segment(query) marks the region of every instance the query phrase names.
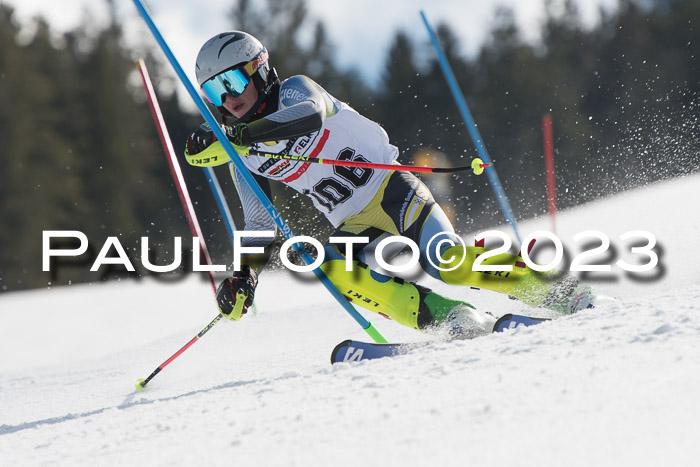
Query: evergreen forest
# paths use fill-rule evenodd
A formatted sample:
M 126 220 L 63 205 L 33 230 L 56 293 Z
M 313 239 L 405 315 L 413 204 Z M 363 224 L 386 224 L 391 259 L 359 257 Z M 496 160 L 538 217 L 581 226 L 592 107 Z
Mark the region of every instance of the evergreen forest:
M 173 90 L 175 77 L 152 40 L 137 49 L 125 46 L 123 27 L 116 16 L 99 30 L 82 26 L 57 36 L 46 19 L 37 18 L 29 29 L 18 21 L 12 7 L 0 3 L 0 140 L 3 146 L 0 173 L 0 292 L 148 275 L 140 266 L 140 237 L 149 236 L 155 263 L 171 261 L 174 236 L 189 238 L 191 234 L 133 62 L 142 56 L 148 64 L 175 150 L 182 151 L 187 136 L 203 119 L 181 106 Z M 547 214 L 541 118 L 549 114 L 553 121 L 558 207 L 564 209 L 647 184 L 692 173 L 700 169 L 700 5 L 697 0 L 621 0 L 614 11 L 603 11 L 596 25 L 585 27 L 573 0 L 545 0 L 546 10 L 539 42 L 526 42 L 511 10 L 497 7 L 490 21 L 488 37 L 476 53 L 467 55 L 450 26 L 434 25 L 518 220 Z M 297 74 L 306 74 L 340 99 L 383 126 L 401 153 L 400 164 L 469 165 L 477 154 L 450 93 L 427 35 L 395 30 L 377 86 L 364 82 L 358 70 L 341 68 L 334 58 L 336 50 L 323 23 L 313 17 L 304 0 L 233 1 L 229 11 L 231 24 L 258 37 L 269 49 L 272 63 L 282 78 Z M 440 203 L 448 207 L 458 233 L 466 234 L 505 223 L 486 177 L 465 174 L 425 176 Z M 182 157 L 181 164 L 211 253 L 218 264 L 230 263 L 230 242 L 202 170 L 188 166 Z M 304 197 L 281 186 L 273 188 L 275 204 L 297 235 L 327 236 L 333 229 Z M 75 259 L 60 259 L 52 272 L 42 272 L 42 232 L 46 230 L 81 230 L 90 240 L 89 254 Z M 109 235 L 118 237 L 138 268 L 130 273 L 117 265 L 90 272 L 91 260 Z M 243 226 L 241 208 L 225 166 L 216 169 L 238 226 Z M 176 273 L 158 280 L 179 280 Z M 310 30 L 314 40 L 303 40 Z

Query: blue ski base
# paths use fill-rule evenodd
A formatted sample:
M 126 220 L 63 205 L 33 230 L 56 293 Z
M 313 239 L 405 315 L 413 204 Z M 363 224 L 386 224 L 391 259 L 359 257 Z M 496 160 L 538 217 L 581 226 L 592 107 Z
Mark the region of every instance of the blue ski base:
M 511 329 L 522 326 L 528 327 L 551 320 L 547 318 L 535 318 L 521 315 L 505 314 L 495 322 L 493 332 L 502 332 L 507 329 Z
M 429 342 L 425 343 L 395 343 L 379 344 L 350 340 L 346 340 L 337 345 L 334 349 L 331 356 L 331 363 L 350 362 L 354 362 L 393 356 L 405 354 L 413 350 L 430 344 Z
M 355 362 L 407 354 L 412 351 L 430 344 L 430 342 L 403 344 L 399 343 L 379 344 L 350 340 L 346 340 L 337 345 L 334 349 L 331 356 L 331 363 L 350 362 Z M 531 326 L 550 320 L 545 318 L 533 318 L 520 315 L 506 314 L 497 320 L 494 326 L 493 332 L 500 332 L 522 326 Z

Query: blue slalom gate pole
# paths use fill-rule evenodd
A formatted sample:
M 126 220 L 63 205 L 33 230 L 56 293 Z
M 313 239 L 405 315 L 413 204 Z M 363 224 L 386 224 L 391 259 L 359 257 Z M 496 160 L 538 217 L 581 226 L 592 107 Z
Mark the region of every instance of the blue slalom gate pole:
M 234 241 L 234 234 L 236 227 L 228 205 L 214 170 L 212 167 L 204 167 L 203 169 L 206 177 L 219 209 L 221 216 L 224 221 L 225 227 L 231 243 L 232 245 Z M 255 303 L 251 307 L 252 311 L 257 313 L 258 309 Z
M 195 89 L 154 23 L 150 15 L 144 6 L 142 0 L 133 0 L 137 9 L 173 68 L 203 117 L 210 127 L 219 141 L 229 141 L 213 115 Z M 235 166 L 242 175 L 245 182 L 251 189 L 277 226 L 288 239 L 294 238 L 295 235 L 257 183 L 231 145 L 225 144 L 222 146 Z M 380 334 L 378 330 L 356 310 L 338 290 L 321 269 L 317 267 L 313 271 L 316 276 L 341 305 L 375 342 L 386 343 L 386 339 Z M 313 264 L 313 259 L 304 248 L 302 244 L 297 242 L 292 245 L 307 265 Z
M 203 169 L 208 183 L 216 201 L 222 217 L 224 221 L 227 232 L 231 242 L 233 245 L 234 237 L 234 232 L 236 229 L 233 218 L 227 203 L 226 203 L 224 195 L 213 168 L 211 167 L 204 167 Z
M 491 159 L 484 145 L 474 120 L 470 112 L 463 94 L 458 86 L 457 81 L 446 57 L 438 38 L 423 11 L 419 11 L 421 16 L 428 31 L 432 44 L 436 50 L 441 68 L 452 94 L 479 155 L 484 162 L 491 165 L 485 172 L 488 177 L 495 194 L 507 221 L 512 227 L 519 242 L 521 241 L 514 215 L 512 211 L 503 188 L 498 177 Z
M 208 182 L 217 204 L 225 225 L 231 244 L 234 242 L 234 234 L 236 227 L 228 205 L 214 170 L 212 167 L 204 167 L 203 169 Z M 251 308 L 254 313 L 258 313 L 258 308 L 254 302 Z

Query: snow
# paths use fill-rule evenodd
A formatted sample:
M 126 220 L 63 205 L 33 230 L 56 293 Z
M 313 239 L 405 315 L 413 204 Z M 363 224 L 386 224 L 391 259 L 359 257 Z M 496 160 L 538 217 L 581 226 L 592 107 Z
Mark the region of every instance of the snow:
M 209 283 L 195 276 L 174 285 L 151 280 L 72 286 L 0 296 L 0 465 L 54 465 L 296 465 L 690 465 L 700 454 L 698 440 L 700 413 L 700 327 L 699 210 L 693 205 L 700 196 L 700 177 L 696 175 L 655 185 L 561 213 L 557 221 L 557 234 L 569 246 L 575 233 L 596 228 L 610 237 L 619 257 L 634 258 L 618 236 L 629 230 L 646 230 L 657 236 L 660 264 L 647 281 L 637 280 L 614 267 L 607 280 L 591 282 L 599 292 L 616 297 L 618 301 L 531 328 L 521 328 L 469 341 L 435 344 L 401 357 L 350 364 L 329 365 L 332 346 L 347 338 L 370 340 L 320 285 L 283 273 L 263 274 L 257 294 L 258 313 L 233 324 L 223 320 L 156 377 L 145 391 L 136 393 L 133 386 L 199 332 L 216 314 Z M 542 314 L 495 294 L 422 281 L 442 292 L 499 314 L 514 312 Z M 426 337 L 380 317 L 364 313 L 390 341 L 416 341 Z M 520 224 L 521 233 L 550 228 L 548 218 Z

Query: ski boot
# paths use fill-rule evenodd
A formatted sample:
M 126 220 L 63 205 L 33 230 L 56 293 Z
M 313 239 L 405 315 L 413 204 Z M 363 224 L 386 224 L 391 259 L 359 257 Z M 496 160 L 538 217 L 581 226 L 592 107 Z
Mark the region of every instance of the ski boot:
M 565 276 L 551 288 L 544 300 L 540 306 L 564 314 L 573 314 L 583 309 L 590 308 L 594 308 L 594 297 L 592 288 L 588 285 L 582 284 L 575 278 L 571 276 Z
M 441 336 L 449 340 L 456 339 L 469 339 L 488 334 L 492 332 L 496 318 L 490 314 L 479 311 L 472 304 L 444 297 L 424 287 L 416 285 L 420 294 L 419 317 L 423 318 L 418 322 L 421 330 Z

